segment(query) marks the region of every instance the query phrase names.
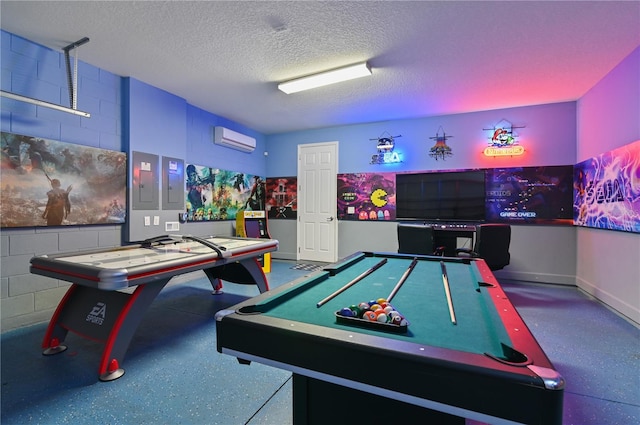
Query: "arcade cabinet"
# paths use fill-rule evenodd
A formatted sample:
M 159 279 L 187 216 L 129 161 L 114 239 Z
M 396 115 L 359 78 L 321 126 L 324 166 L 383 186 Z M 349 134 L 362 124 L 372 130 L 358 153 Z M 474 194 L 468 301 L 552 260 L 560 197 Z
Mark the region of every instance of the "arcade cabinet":
M 242 210 L 236 214 L 236 236 L 240 237 L 272 239 L 268 230 L 267 215 L 265 210 L 252 211 Z M 261 264 L 264 272 L 268 274 L 271 270 L 271 253 L 266 253 L 265 255 L 261 255 L 258 260 Z

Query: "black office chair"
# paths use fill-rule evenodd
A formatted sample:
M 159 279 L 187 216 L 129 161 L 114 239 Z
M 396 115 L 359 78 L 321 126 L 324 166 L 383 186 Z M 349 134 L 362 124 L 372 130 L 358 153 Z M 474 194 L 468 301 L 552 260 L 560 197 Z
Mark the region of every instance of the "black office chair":
M 455 251 L 457 256 L 463 256 L 478 257 L 484 259 L 491 270 L 499 270 L 510 264 L 510 254 L 509 250 L 511 235 L 511 228 L 509 224 L 495 224 L 484 224 L 476 226 L 476 238 L 473 250 L 463 248 L 459 248 Z
M 398 246 L 399 244 L 398 253 L 408 254 L 431 255 L 442 255 L 443 251 L 443 247 L 434 248 L 434 233 L 432 227 L 420 224 L 402 223 L 397 223 Z

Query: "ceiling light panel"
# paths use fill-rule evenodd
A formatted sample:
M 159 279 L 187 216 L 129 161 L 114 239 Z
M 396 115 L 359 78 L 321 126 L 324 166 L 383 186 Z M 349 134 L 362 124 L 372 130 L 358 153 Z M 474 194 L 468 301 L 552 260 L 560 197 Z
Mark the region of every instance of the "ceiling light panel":
M 319 87 L 372 75 L 371 70 L 367 62 L 363 62 L 357 64 L 327 71 L 299 78 L 278 84 L 278 89 L 287 94 L 290 94 Z

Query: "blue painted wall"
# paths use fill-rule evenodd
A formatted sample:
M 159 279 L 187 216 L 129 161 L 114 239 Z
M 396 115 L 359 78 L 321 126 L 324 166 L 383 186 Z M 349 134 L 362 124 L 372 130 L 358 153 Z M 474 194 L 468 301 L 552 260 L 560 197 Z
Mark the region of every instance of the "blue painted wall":
M 185 100 L 135 79 L 118 76 L 80 61 L 78 65 L 77 109 L 91 113 L 91 118 L 86 118 L 2 97 L 0 129 L 4 131 L 130 153 L 136 151 L 185 159 L 196 164 L 262 175 L 266 175 L 265 140 L 263 135 L 229 120 L 188 105 Z M 177 221 L 177 211 L 161 211 L 129 212 L 128 225 L 9 229 L 0 229 L 1 252 L 0 281 L 2 329 L 9 329 L 49 319 L 55 307 L 68 287 L 68 283 L 29 274 L 29 259 L 35 255 L 116 246 L 146 237 L 165 233 L 164 221 Z M 1 30 L 1 90 L 65 106 L 70 106 L 64 54 L 34 43 Z M 257 138 L 257 150 L 250 154 L 231 150 L 213 144 L 213 128 L 217 124 Z M 232 222 L 186 224 L 183 232 L 197 235 L 231 234 Z M 161 225 L 144 228 L 143 215 L 161 216 Z
M 577 104 L 578 149 L 577 162 L 579 162 L 631 143 L 640 140 L 640 47 L 638 47 L 605 77 L 582 97 Z M 629 233 L 577 227 L 577 283 L 579 287 L 603 301 L 635 322 L 640 325 L 640 259 L 640 235 Z
M 297 144 L 333 141 L 339 141 L 339 173 L 372 172 L 387 172 L 501 167 L 510 166 L 568 165 L 575 164 L 576 150 L 576 102 L 561 103 L 434 117 L 343 126 L 273 135 L 267 137 L 269 153 L 267 172 L 268 176 L 296 176 L 297 168 Z M 517 140 L 527 149 L 522 157 L 487 158 L 481 153 L 487 145 L 489 132 L 483 128 L 492 128 L 504 118 L 516 126 L 525 126 L 515 130 L 520 136 Z M 402 152 L 404 163 L 390 165 L 370 164 L 371 157 L 376 151 L 376 141 L 370 141 L 384 134 L 401 137 L 396 139 L 396 150 Z M 453 150 L 454 155 L 444 161 L 434 159 L 428 156 L 429 149 L 435 142 L 429 138 L 435 136 L 441 126 L 451 138 L 446 141 Z
M 29 273 L 29 259 L 37 254 L 46 254 L 92 248 L 118 246 L 123 243 L 122 226 L 118 225 L 73 227 L 8 229 L 0 229 L 1 255 L 0 278 L 2 330 L 50 319 L 53 310 L 68 287 L 67 283 L 47 278 L 35 276 Z M 125 151 L 125 143 L 122 136 L 121 93 L 122 82 L 120 77 L 80 61 L 78 67 L 78 109 L 91 113 L 90 119 L 18 101 L 2 98 L 0 128 L 4 131 L 119 151 Z M 0 35 L 1 90 L 11 92 L 65 106 L 70 105 L 66 74 L 66 65 L 63 54 L 2 31 Z
M 91 113 L 91 118 L 86 118 L 22 102 L 2 98 L 2 131 L 28 135 L 107 149 L 122 151 L 124 147 L 122 137 L 120 78 L 110 73 L 80 61 L 78 67 L 78 80 L 77 109 Z M 66 76 L 66 67 L 64 55 L 1 30 L 1 57 L 2 75 L 1 84 L 2 90 L 65 106 L 70 105 Z

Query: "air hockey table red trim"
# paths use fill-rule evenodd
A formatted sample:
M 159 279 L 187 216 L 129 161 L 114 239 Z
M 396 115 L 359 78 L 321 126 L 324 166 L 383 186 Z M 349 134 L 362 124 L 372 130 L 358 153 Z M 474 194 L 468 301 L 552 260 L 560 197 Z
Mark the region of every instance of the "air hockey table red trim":
M 31 273 L 68 281 L 72 283 L 52 317 L 42 342 L 43 354 L 48 355 L 58 354 L 67 348 L 63 343 L 69 330 L 86 339 L 104 343 L 104 347 L 98 373 L 101 381 L 111 381 L 125 374 L 121 366 L 130 342 L 145 312 L 161 290 L 174 276 L 199 270 L 203 270 L 215 290 L 219 280 L 243 284 L 256 284 L 261 293 L 269 290 L 268 281 L 258 260 L 261 255 L 277 250 L 279 241 L 272 239 L 221 237 L 205 238 L 206 242 L 223 249 L 217 251 L 191 240 L 153 245 L 139 244 L 107 249 L 49 255 L 36 256 L 31 259 Z M 132 292 L 127 292 L 126 288 L 134 288 Z

